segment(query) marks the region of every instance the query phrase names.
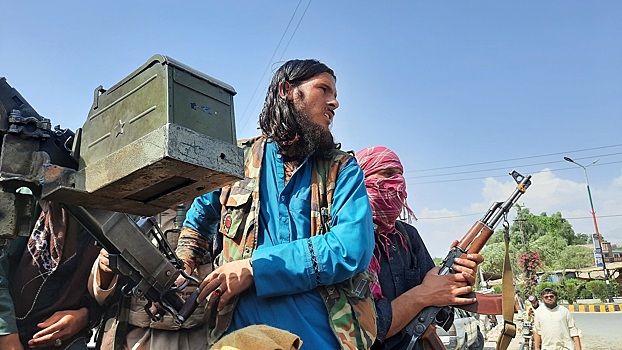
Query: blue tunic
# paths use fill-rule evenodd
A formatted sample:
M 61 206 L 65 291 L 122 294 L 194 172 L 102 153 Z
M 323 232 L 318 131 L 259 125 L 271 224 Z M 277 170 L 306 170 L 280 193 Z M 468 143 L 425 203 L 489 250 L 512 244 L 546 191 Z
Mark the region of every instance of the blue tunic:
M 306 349 L 338 349 L 340 345 L 329 324 L 327 309 L 315 287 L 335 284 L 366 270 L 373 252 L 374 241 L 372 217 L 361 170 L 353 158 L 347 162 L 338 176 L 333 200 L 331 229 L 327 234 L 310 237 L 310 216 L 312 159 L 308 158 L 298 167 L 286 185 L 282 158 L 275 143 L 267 142 L 260 175 L 260 204 L 259 225 L 257 234 L 258 246 L 252 256 L 254 286 L 241 294 L 229 332 L 254 324 L 267 324 L 274 327 L 287 330 L 301 337 Z M 214 223 L 219 221 L 221 207 L 217 191 L 197 198 L 188 212 L 185 225 L 212 238 L 216 229 Z M 309 246 L 309 238 L 317 260 L 319 275 L 314 271 Z

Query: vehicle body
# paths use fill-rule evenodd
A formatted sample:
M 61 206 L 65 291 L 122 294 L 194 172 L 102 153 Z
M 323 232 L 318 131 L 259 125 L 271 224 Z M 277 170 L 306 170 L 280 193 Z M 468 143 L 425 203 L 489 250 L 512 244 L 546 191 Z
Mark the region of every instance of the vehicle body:
M 437 326 L 437 333 L 447 350 L 479 350 L 483 349 L 484 343 L 484 337 L 479 328 L 479 320 L 475 315 L 462 309 L 454 308 L 454 321 L 448 332 Z

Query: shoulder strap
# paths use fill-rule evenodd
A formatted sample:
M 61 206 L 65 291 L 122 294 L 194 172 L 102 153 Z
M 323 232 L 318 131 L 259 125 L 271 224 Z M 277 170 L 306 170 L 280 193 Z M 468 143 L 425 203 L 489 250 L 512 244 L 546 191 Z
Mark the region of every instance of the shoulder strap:
M 348 154 L 339 150 L 335 150 L 330 158 L 314 158 L 312 171 L 311 186 L 311 235 L 325 234 L 330 228 L 332 205 L 337 179 L 341 170 L 348 160 L 352 157 Z
M 516 326 L 513 321 L 514 313 L 514 296 L 513 275 L 509 255 L 509 228 L 504 222 L 505 257 L 503 266 L 502 285 L 502 303 L 504 323 L 503 327 L 496 344 L 496 350 L 506 350 L 516 334 Z

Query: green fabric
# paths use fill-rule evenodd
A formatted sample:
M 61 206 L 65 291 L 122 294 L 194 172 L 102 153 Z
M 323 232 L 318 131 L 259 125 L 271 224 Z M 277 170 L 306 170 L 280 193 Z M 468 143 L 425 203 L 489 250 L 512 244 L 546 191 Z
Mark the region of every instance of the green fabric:
M 235 260 L 250 258 L 257 247 L 256 231 L 259 214 L 259 180 L 266 139 L 261 137 L 239 142 L 244 151 L 245 163 L 245 179 L 222 189 L 221 200 L 223 204 L 220 229 L 223 234 L 223 250 L 218 259 L 218 266 Z M 369 349 L 376 338 L 376 313 L 369 285 L 371 278 L 365 271 L 335 286 L 323 286 L 318 288 L 327 309 L 331 326 L 343 349 Z M 330 230 L 332 201 L 338 175 L 341 169 L 351 156 L 344 152 L 336 150 L 330 159 L 314 158 L 311 185 L 311 235 L 320 235 Z M 208 337 L 211 344 L 216 341 L 228 330 L 238 298 L 236 298 L 212 321 Z

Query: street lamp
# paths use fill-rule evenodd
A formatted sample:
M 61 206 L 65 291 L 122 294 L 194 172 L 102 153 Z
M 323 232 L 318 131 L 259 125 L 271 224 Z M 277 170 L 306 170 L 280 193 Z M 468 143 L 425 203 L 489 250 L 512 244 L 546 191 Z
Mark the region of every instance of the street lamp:
M 606 267 L 605 257 L 602 248 L 602 239 L 598 227 L 594 208 L 590 189 L 589 184 L 588 175 L 586 167 L 578 163 L 572 159 L 568 157 L 564 157 L 564 160 L 575 164 L 583 168 L 585 174 L 587 187 L 588 195 L 590 201 L 591 211 L 595 229 L 596 237 L 600 251 L 607 290 L 609 300 L 610 304 L 614 302 L 612 295 L 609 281 L 610 277 L 608 271 Z M 589 166 L 594 164 L 599 160 L 595 160 L 587 166 Z

